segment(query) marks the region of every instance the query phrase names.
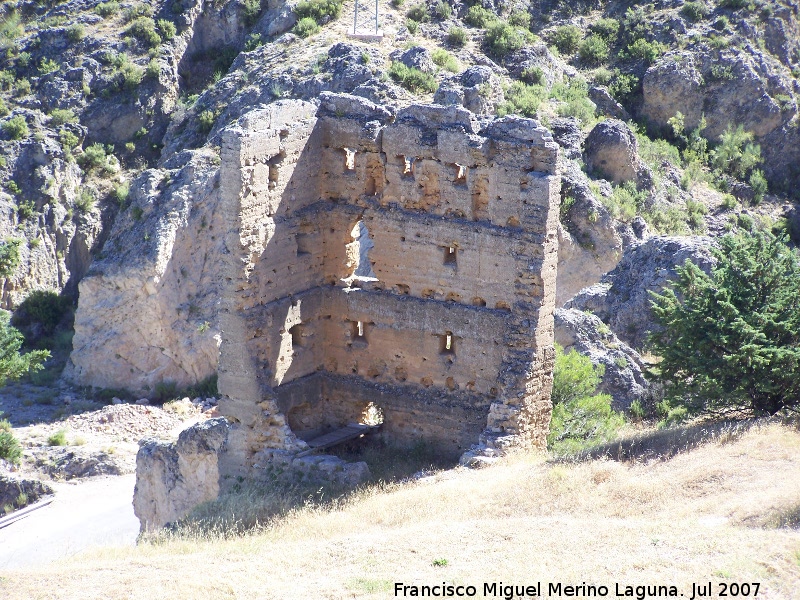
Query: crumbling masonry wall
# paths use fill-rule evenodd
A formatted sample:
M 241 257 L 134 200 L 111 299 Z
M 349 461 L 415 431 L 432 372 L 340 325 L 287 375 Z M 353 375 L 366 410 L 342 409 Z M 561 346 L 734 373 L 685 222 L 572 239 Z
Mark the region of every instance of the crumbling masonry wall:
M 281 102 L 253 112 L 225 133 L 222 149 L 221 194 L 227 229 L 226 292 L 221 302 L 219 382 L 222 412 L 234 423 L 228 441 L 229 471 L 246 470 L 263 458 L 263 451 L 300 449 L 309 437 L 358 419 L 371 401 L 384 412 L 383 437 L 402 444 L 421 438 L 455 455 L 477 442 L 481 433 L 513 435 L 525 443 L 543 446 L 550 417 L 558 206 L 557 147 L 546 130 L 530 119 L 508 117 L 479 124 L 470 112 L 458 107 L 411 106 L 394 114 L 363 99 L 345 95 L 324 94 L 319 108 L 299 101 Z M 374 245 L 367 254 L 360 246 L 358 223 L 364 224 Z M 368 257 L 374 277 L 365 278 L 355 268 Z

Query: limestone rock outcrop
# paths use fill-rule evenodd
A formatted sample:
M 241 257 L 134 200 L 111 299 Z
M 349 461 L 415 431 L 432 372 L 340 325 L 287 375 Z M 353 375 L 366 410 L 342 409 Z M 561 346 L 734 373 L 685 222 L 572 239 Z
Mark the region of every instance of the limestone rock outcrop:
M 634 134 L 625 123 L 616 119 L 608 119 L 595 125 L 586 138 L 584 146 L 584 156 L 589 172 L 595 172 L 617 184 L 633 181 L 640 188 L 649 187 L 652 183 L 652 176 L 638 154 L 638 143 Z
M 642 399 L 647 392 L 648 384 L 642 372 L 643 367 L 641 356 L 616 336 L 607 325 L 594 315 L 573 309 L 555 309 L 555 341 L 567 351 L 572 350 L 589 357 L 594 365 L 603 365 L 605 371 L 597 391 L 607 393 L 612 396 L 612 407 L 616 410 L 627 410 L 633 401 Z
M 711 238 L 701 236 L 689 237 L 676 237 L 656 236 L 627 250 L 617 267 L 602 278 L 600 282 L 581 291 L 565 304 L 565 308 L 591 312 L 602 320 L 623 341 L 635 349 L 643 348 L 648 333 L 656 327 L 651 315 L 649 291 L 660 292 L 674 279 L 677 267 L 683 265 L 686 260 L 690 260 L 704 270 L 709 271 L 715 262 L 710 251 L 714 243 Z
M 219 455 L 224 452 L 228 436 L 229 424 L 223 417 L 201 422 L 182 431 L 176 442 L 169 443 L 149 438 L 141 441 L 136 460 L 136 483 L 133 500 L 134 512 L 139 519 L 141 532 L 153 531 L 182 518 L 197 505 L 217 498 L 220 490 Z

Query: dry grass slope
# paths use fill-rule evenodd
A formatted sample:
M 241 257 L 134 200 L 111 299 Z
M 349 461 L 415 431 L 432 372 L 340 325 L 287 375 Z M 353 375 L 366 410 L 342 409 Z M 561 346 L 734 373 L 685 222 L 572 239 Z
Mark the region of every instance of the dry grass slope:
M 9 599 L 86 598 L 142 599 L 193 598 L 340 599 L 393 597 L 392 582 L 435 584 L 444 581 L 475 585 L 498 580 L 516 584 L 556 581 L 572 584 L 673 584 L 689 598 L 693 581 L 761 582 L 760 599 L 789 600 L 800 598 L 800 431 L 783 426 L 767 425 L 718 439 L 663 461 L 621 463 L 605 460 L 556 465 L 526 454 L 484 471 L 450 471 L 413 483 L 366 490 L 331 508 L 300 508 L 256 535 L 230 539 L 168 540 L 131 549 L 105 550 L 40 570 L 5 572 L 0 578 L 0 597 Z

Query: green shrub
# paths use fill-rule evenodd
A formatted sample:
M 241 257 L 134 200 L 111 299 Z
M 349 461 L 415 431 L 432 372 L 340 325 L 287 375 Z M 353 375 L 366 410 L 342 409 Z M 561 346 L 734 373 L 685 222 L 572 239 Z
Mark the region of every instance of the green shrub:
M 665 50 L 665 46 L 657 41 L 648 41 L 640 37 L 627 46 L 625 50 L 620 53 L 620 57 L 627 58 L 642 59 L 648 64 L 654 62 Z
M 434 7 L 433 11 L 437 18 L 441 20 L 449 19 L 452 15 L 452 9 L 451 5 L 444 0 L 440 0 Z
M 611 397 L 607 394 L 596 394 L 596 388 L 600 383 L 605 370 L 602 365 L 594 366 L 589 358 L 572 350 L 566 353 L 556 345 L 556 359 L 554 369 L 552 398 L 553 410 L 547 447 L 556 454 L 569 454 L 579 452 L 595 445 L 612 440 L 624 423 L 624 417 L 611 409 Z
M 31 93 L 31 84 L 29 80 L 25 78 L 23 78 L 16 81 L 14 93 L 16 97 L 23 97 Z
M 305 0 L 300 2 L 295 6 L 294 11 L 298 19 L 311 18 L 317 23 L 321 23 L 328 20 L 338 18 L 341 12 L 342 4 L 342 0 Z
M 59 70 L 60 68 L 58 62 L 52 59 L 46 57 L 41 59 L 40 64 L 38 69 L 40 74 L 45 75 Z
M 0 116 L 4 116 L 8 114 L 10 111 L 6 104 L 2 98 L 0 98 Z
M 99 4 L 95 7 L 95 12 L 102 17 L 106 18 L 119 12 L 120 5 L 116 0 L 112 0 L 107 2 L 103 2 Z
M 82 213 L 88 213 L 92 211 L 95 205 L 95 199 L 94 194 L 90 188 L 82 188 L 75 201 L 75 207 Z
M 210 110 L 205 110 L 201 112 L 198 118 L 199 128 L 201 132 L 206 133 L 210 132 L 212 129 L 216 120 L 216 113 Z
M 508 18 L 508 23 L 513 26 L 518 27 L 525 29 L 529 29 L 531 22 L 531 15 L 526 11 L 522 11 L 518 10 L 511 13 Z
M 124 89 L 129 90 L 136 89 L 143 80 L 145 73 L 145 69 L 131 62 L 127 62 L 120 67 L 119 71 Z
M 244 20 L 246 25 L 251 26 L 255 24 L 261 12 L 261 0 L 243 0 L 242 4 Z
M 524 69 L 521 74 L 521 80 L 530 85 L 540 85 L 544 83 L 545 79 L 543 69 L 538 66 L 532 66 Z
M 310 17 L 303 17 L 297 21 L 292 31 L 301 38 L 306 38 L 319 32 L 320 27 L 314 19 Z
M 693 232 L 702 232 L 705 228 L 705 223 L 704 216 L 707 212 L 707 208 L 702 203 L 689 199 L 686 203 L 687 214 L 686 219 L 689 226 Z
M 0 459 L 3 459 L 13 464 L 19 464 L 22 456 L 22 449 L 19 442 L 10 430 L 10 424 L 6 419 L 0 422 L 0 451 Z M 4 425 L 8 425 L 7 429 Z
M 10 314 L 2 310 L 0 314 L 0 385 L 11 379 L 17 379 L 27 373 L 34 373 L 42 368 L 44 362 L 50 355 L 49 351 L 43 350 L 32 351 L 22 355 L 18 352 L 23 342 L 23 336 L 18 330 L 9 324 Z
M 16 66 L 20 69 L 27 69 L 31 63 L 32 55 L 28 52 L 24 51 L 19 53 L 16 60 Z
M 497 114 L 501 116 L 509 114 L 516 114 L 531 118 L 536 117 L 539 106 L 547 97 L 547 89 L 540 85 L 531 85 L 521 82 L 513 82 L 511 86 L 505 91 L 505 102 L 497 108 Z
M 607 44 L 601 36 L 597 34 L 591 34 L 580 43 L 578 52 L 581 60 L 589 64 L 594 65 L 605 62 L 609 56 L 609 48 Z
M 466 44 L 467 36 L 466 32 L 462 27 L 453 26 L 448 30 L 447 41 L 451 46 L 458 48 L 462 47 Z
M 150 78 L 157 78 L 160 74 L 160 65 L 157 59 L 154 58 L 149 61 L 145 71 L 146 76 Z
M 607 44 L 613 44 L 616 40 L 619 32 L 620 24 L 615 18 L 601 18 L 589 28 L 591 32 L 601 37 Z
M 445 50 L 440 48 L 437 48 L 432 51 L 431 56 L 434 63 L 441 68 L 454 73 L 457 73 L 461 70 L 458 62 L 454 56 Z
M 430 15 L 427 6 L 424 4 L 418 4 L 411 7 L 406 13 L 406 17 L 415 21 L 419 23 L 424 22 L 428 22 L 430 19 Z
M 646 38 L 652 34 L 652 26 L 653 20 L 649 13 L 652 11 L 652 5 L 631 7 L 627 9 L 622 21 L 623 37 L 626 43 L 630 44 L 636 40 Z
M 713 27 L 718 31 L 723 31 L 727 30 L 730 24 L 728 17 L 724 15 L 722 15 L 713 23 Z
M 19 220 L 23 221 L 32 219 L 36 214 L 36 206 L 32 201 L 28 200 L 21 200 L 18 204 L 17 208 L 17 212 Z
M 474 27 L 485 28 L 494 22 L 498 21 L 498 17 L 492 12 L 480 6 L 476 5 L 470 7 L 464 19 L 464 22 Z
M 4 277 L 8 277 L 14 274 L 19 264 L 20 259 L 19 250 L 23 240 L 15 238 L 6 238 L 0 245 L 0 276 Z
M 9 70 L 0 70 L 0 91 L 9 91 L 13 89 L 16 78 L 13 72 Z
M 566 54 L 573 54 L 577 49 L 582 36 L 581 30 L 577 26 L 571 25 L 558 26 L 554 33 L 552 42 L 561 53 Z
M 388 72 L 389 76 L 403 87 L 416 94 L 423 93 L 431 93 L 435 91 L 437 86 L 435 78 L 430 74 L 413 67 L 408 67 L 402 63 L 397 61 L 393 61 Z
M 245 42 L 244 51 L 250 52 L 264 45 L 264 41 L 260 33 L 251 33 L 248 37 Z
M 26 327 L 36 325 L 44 335 L 52 335 L 56 328 L 71 310 L 72 302 L 69 297 L 61 296 L 51 291 L 37 290 L 29 293 L 23 302 L 18 307 L 13 320 L 15 325 Z
M 561 116 L 570 116 L 578 118 L 581 122 L 586 123 L 590 122 L 595 116 L 595 105 L 588 99 L 588 84 L 583 78 L 577 77 L 569 79 L 566 83 L 562 82 L 557 83 L 551 88 L 550 97 L 563 103 L 557 107 L 557 113 Z
M 626 222 L 630 222 L 642 209 L 647 198 L 647 193 L 643 191 L 638 191 L 634 182 L 628 181 L 619 186 L 614 186 L 611 197 L 601 197 L 601 200 L 614 218 Z
M 758 169 L 754 169 L 751 174 L 749 179 L 749 183 L 753 190 L 754 194 L 754 198 L 753 200 L 754 204 L 760 204 L 768 190 L 768 183 L 762 171 Z
M 134 19 L 125 31 L 125 34 L 133 36 L 145 44 L 151 47 L 155 47 L 162 43 L 162 39 L 156 30 L 156 24 L 152 17 L 146 16 L 141 16 Z
M 703 1 L 695 1 L 691 0 L 684 3 L 681 9 L 681 14 L 691 21 L 694 22 L 698 21 L 704 18 L 709 14 L 709 10 Z
M 528 43 L 531 38 L 530 32 L 512 26 L 502 21 L 496 21 L 488 26 L 486 30 L 485 41 L 491 53 L 499 57 L 504 57 L 513 52 L 517 51 Z
M 74 148 L 78 145 L 79 141 L 78 137 L 73 133 L 69 131 L 62 131 L 59 135 L 59 139 L 65 152 L 68 153 Z
M 713 81 L 718 81 L 733 80 L 735 77 L 732 65 L 722 65 L 718 63 L 715 63 L 711 65 L 709 73 L 709 79 Z
M 49 125 L 56 127 L 68 123 L 78 123 L 78 118 L 72 109 L 55 109 L 50 112 L 50 118 Z
M 123 182 L 114 188 L 113 195 L 120 207 L 124 207 L 127 202 L 129 196 L 130 190 L 130 186 L 129 182 Z
M 156 24 L 158 31 L 162 38 L 166 41 L 172 40 L 175 36 L 177 32 L 176 27 L 174 23 L 168 20 L 164 19 L 159 19 Z
M 82 40 L 85 36 L 85 29 L 83 25 L 79 24 L 74 24 L 69 26 L 66 31 L 68 39 L 73 42 L 76 43 Z
M 123 14 L 123 18 L 126 23 L 131 21 L 139 17 L 152 17 L 153 13 L 153 7 L 146 3 L 138 3 L 126 9 Z
M 711 153 L 711 163 L 715 169 L 741 179 L 745 177 L 762 161 L 760 145 L 752 143 L 753 134 L 744 130 L 743 125 L 738 125 L 735 130 L 729 125 L 720 137 L 720 143 Z
M 64 446 L 68 445 L 68 443 L 66 435 L 66 431 L 64 429 L 60 429 L 52 434 L 47 438 L 47 442 L 49 446 Z
M 95 143 L 85 149 L 78 159 L 79 164 L 82 166 L 88 171 L 98 168 L 105 167 L 107 164 L 107 157 L 105 149 L 103 145 L 99 143 Z
M 413 20 L 414 19 L 406 19 L 405 25 L 408 30 L 410 34 L 415 35 L 418 29 L 419 24 L 418 22 Z
M 16 115 L 3 122 L 0 126 L 3 132 L 13 140 L 20 140 L 28 137 L 29 131 L 27 123 L 25 119 L 22 115 Z

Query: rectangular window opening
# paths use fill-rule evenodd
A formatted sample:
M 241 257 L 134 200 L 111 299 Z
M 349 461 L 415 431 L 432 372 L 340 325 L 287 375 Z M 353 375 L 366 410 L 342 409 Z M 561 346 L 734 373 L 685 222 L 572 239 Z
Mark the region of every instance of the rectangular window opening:
M 296 236 L 297 254 L 298 256 L 311 254 L 311 235 L 299 233 Z
M 448 246 L 444 248 L 444 265 L 457 265 L 457 246 Z
M 345 155 L 345 171 L 355 171 L 355 159 L 356 151 L 349 148 L 343 148 Z
M 290 328 L 289 332 L 291 336 L 293 348 L 303 347 L 302 324 L 297 324 Z
M 416 158 L 407 156 L 402 156 L 404 167 L 403 176 L 408 177 L 414 177 L 414 165 Z
M 468 170 L 466 166 L 455 163 L 456 173 L 455 184 L 460 185 L 466 185 L 467 181 L 467 172 Z
M 440 337 L 440 354 L 445 355 L 455 355 L 455 338 L 452 332 L 448 331 Z
M 352 338 L 353 342 L 367 343 L 366 332 L 366 327 L 364 322 L 359 320 L 359 321 L 352 322 Z

